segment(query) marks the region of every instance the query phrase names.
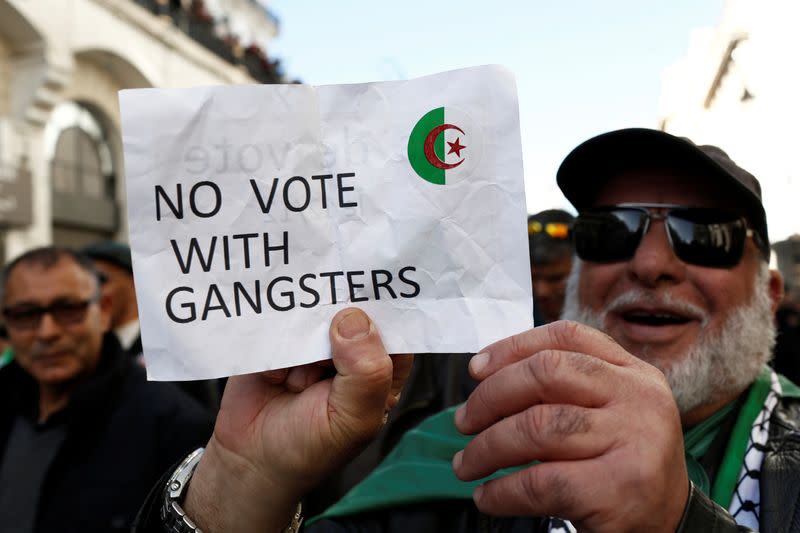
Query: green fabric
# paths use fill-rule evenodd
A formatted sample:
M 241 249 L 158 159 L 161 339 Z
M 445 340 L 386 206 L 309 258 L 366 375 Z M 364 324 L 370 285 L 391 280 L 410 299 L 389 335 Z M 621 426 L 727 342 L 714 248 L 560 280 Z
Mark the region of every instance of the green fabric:
M 800 399 L 800 387 L 794 383 L 784 376 L 779 374 L 778 376 L 782 389 L 781 397 L 797 398 Z
M 687 469 L 690 478 L 699 489 L 705 494 L 709 494 L 711 486 L 707 473 L 699 461 L 705 455 L 718 432 L 724 420 L 735 407 L 736 403 L 734 400 L 708 418 L 690 429 L 684 433 L 684 444 Z
M 455 406 L 430 417 L 404 435 L 395 448 L 376 469 L 335 504 L 319 515 L 308 520 L 309 525 L 319 519 L 350 515 L 400 505 L 446 499 L 471 499 L 473 490 L 483 482 L 524 468 L 529 465 L 501 470 L 484 479 L 470 482 L 460 481 L 452 471 L 452 457 L 469 443 L 472 437 L 460 434 L 454 424 Z M 727 500 L 720 504 L 727 508 L 733 493 L 726 478 L 721 481 L 723 468 L 730 464 L 735 466 L 734 487 L 742 463 L 752 424 L 763 405 L 770 383 L 770 370 L 765 368 L 751 388 L 735 424 L 733 436 L 726 450 L 716 482 L 711 486 L 706 473 L 698 461 L 708 449 L 726 415 L 734 408 L 734 401 L 684 434 L 687 465 L 691 481 L 706 494 L 727 494 Z M 785 396 L 800 398 L 800 388 L 785 379 L 781 380 Z M 735 431 L 740 426 L 747 429 L 744 433 Z M 728 454 L 736 454 L 729 459 Z
M 738 416 L 723 456 L 718 473 L 711 490 L 710 496 L 718 504 L 724 508 L 729 507 L 743 462 L 754 421 L 763 407 L 770 390 L 770 378 L 771 370 L 765 367 L 750 388 L 747 398 Z
M 13 360 L 14 353 L 12 347 L 7 347 L 0 355 L 0 368 L 2 368 L 8 364 Z
M 322 514 L 309 520 L 309 524 L 320 519 L 354 514 L 392 506 L 443 499 L 471 499 L 473 490 L 484 481 L 518 470 L 525 467 L 501 470 L 483 480 L 465 482 L 458 479 L 452 470 L 452 458 L 457 451 L 464 449 L 473 437 L 463 435 L 455 428 L 454 421 L 455 406 L 429 417 L 418 426 L 405 434 L 395 448 L 371 474 Z

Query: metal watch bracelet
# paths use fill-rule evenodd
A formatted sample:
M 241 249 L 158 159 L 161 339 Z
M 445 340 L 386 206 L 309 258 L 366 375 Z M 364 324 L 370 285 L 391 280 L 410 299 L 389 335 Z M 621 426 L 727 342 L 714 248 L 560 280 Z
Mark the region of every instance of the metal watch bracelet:
M 162 522 L 169 533 L 203 533 L 186 514 L 181 505 L 185 496 L 189 481 L 204 452 L 204 448 L 198 448 L 182 461 L 170 477 L 165 488 L 165 492 L 160 514 Z
M 188 484 L 204 452 L 204 448 L 198 448 L 183 460 L 170 477 L 165 488 L 164 500 L 161 509 L 161 517 L 163 525 L 169 533 L 202 533 L 201 529 L 187 516 L 181 505 L 185 496 Z M 296 510 L 290 522 L 282 533 L 298 533 L 303 522 L 302 513 L 302 504 L 298 503 Z

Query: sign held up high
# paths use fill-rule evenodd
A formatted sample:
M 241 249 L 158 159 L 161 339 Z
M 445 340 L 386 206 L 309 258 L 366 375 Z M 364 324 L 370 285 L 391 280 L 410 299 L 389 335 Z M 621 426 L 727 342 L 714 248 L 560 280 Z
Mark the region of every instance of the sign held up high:
M 293 366 L 329 357 L 328 327 L 333 314 L 347 306 L 361 306 L 377 323 L 388 352 L 469 352 L 533 325 L 517 98 L 513 77 L 501 67 L 487 66 L 454 71 L 408 81 L 326 86 L 269 85 L 127 90 L 120 92 L 131 245 L 143 343 L 149 378 L 160 380 L 203 379 Z

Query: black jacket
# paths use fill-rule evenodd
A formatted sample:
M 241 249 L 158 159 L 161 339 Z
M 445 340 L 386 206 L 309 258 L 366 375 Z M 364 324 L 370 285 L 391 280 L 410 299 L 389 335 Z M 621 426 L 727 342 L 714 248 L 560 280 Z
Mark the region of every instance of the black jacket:
M 220 404 L 221 396 L 226 380 L 222 379 L 211 379 L 207 380 L 196 380 L 171 382 L 184 392 L 196 400 L 210 412 L 214 412 L 218 411 Z M 140 333 L 129 348 L 123 352 L 129 357 L 139 361 L 143 356 L 143 345 Z
M 143 369 L 123 352 L 114 335 L 105 335 L 100 363 L 94 376 L 77 387 L 65 412 L 66 437 L 45 477 L 41 492 L 36 525 L 36 532 L 101 532 L 128 531 L 140 505 L 152 485 L 169 466 L 195 448 L 204 445 L 211 433 L 213 420 L 198 404 L 171 384 L 148 382 Z M 17 365 L 13 363 L 0 371 L 0 462 L 4 453 L 15 417 L 20 413 L 37 413 L 38 385 Z
M 408 533 L 471 532 L 514 533 L 547 531 L 547 521 L 537 518 L 497 518 L 481 514 L 470 500 L 447 500 L 404 506 L 338 519 L 320 521 L 305 529 L 306 533 Z M 760 486 L 761 494 L 761 533 L 800 533 L 800 400 L 783 398 L 774 411 L 770 423 L 769 438 L 762 467 Z M 749 530 L 737 526 L 728 513 L 700 492 L 693 490 L 679 529 L 679 533 L 737 533 Z M 167 474 L 159 482 L 148 497 L 133 533 L 165 533 L 157 515 L 163 497 Z

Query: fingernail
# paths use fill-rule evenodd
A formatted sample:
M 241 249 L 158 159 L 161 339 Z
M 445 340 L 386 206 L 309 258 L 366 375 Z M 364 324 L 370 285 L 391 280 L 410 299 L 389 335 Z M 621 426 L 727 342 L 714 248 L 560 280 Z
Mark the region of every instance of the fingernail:
M 475 490 L 473 496 L 473 500 L 477 503 L 482 497 L 482 495 L 484 491 L 484 487 L 483 485 L 479 485 Z
M 458 452 L 454 455 L 452 462 L 452 466 L 454 470 L 458 470 L 460 467 L 462 463 L 463 454 L 463 450 Z
M 370 327 L 370 323 L 365 313 L 358 311 L 354 311 L 345 316 L 339 323 L 337 329 L 339 336 L 345 339 L 352 340 L 357 340 L 366 337 L 369 333 Z
M 469 367 L 471 371 L 474 375 L 480 375 L 482 371 L 487 365 L 489 361 L 489 354 L 486 352 L 481 352 L 472 357 L 469 363 Z
M 398 395 L 390 396 L 388 399 L 386 405 L 386 409 L 392 409 L 398 405 L 400 398 L 400 394 L 396 394 Z

